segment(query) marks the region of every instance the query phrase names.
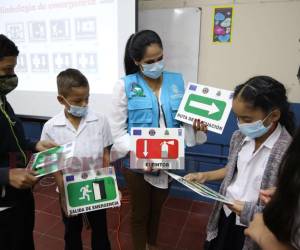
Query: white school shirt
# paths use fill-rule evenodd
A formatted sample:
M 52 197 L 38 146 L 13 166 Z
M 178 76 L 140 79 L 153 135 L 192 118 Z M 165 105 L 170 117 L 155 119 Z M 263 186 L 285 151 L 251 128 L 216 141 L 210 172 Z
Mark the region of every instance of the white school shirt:
M 91 169 L 96 166 L 102 168 L 103 149 L 112 144 L 112 138 L 110 128 L 107 120 L 105 116 L 95 113 L 89 109 L 86 116 L 82 118 L 77 131 L 65 116 L 64 110 L 45 123 L 40 140 L 52 140 L 59 145 L 74 141 L 75 141 L 74 159 L 72 162 L 72 168 L 63 171 L 69 173 L 73 172 L 84 171 Z
M 113 161 L 125 157 L 128 153 L 130 149 L 130 136 L 127 131 L 128 108 L 128 101 L 125 90 L 125 83 L 123 78 L 116 83 L 114 87 L 112 99 L 113 107 L 112 114 L 110 120 L 111 127 L 112 133 L 114 139 L 114 143 L 112 148 L 111 159 Z M 206 133 L 199 131 L 195 133 L 192 126 L 184 123 L 185 135 L 185 142 L 188 147 L 192 146 L 206 142 L 207 138 Z M 161 171 L 160 170 L 160 175 L 156 176 L 144 174 L 144 179 L 152 185 L 157 187 L 166 189 L 168 186 L 168 175 Z M 160 118 L 159 123 L 161 128 L 165 128 L 166 126 L 163 116 L 162 111 L 160 106 Z M 161 91 L 159 93 L 159 99 L 161 103 L 160 96 Z
M 0 212 L 1 212 L 11 207 L 0 207 Z M 0 106 L 4 105 L 3 104 L 2 98 L 0 96 Z M 4 189 L 5 191 L 5 187 L 4 184 L 2 188 L 3 188 L 2 191 Z
M 232 182 L 228 187 L 226 193 L 226 197 L 230 200 L 235 201 L 233 200 L 245 201 L 249 202 L 254 201 L 256 202 L 259 198 L 259 194 L 262 180 L 265 169 L 272 149 L 274 145 L 279 138 L 282 131 L 282 127 L 279 123 L 276 128 L 273 132 L 264 142 L 255 153 L 253 153 L 255 149 L 255 140 L 248 137 L 244 139 L 242 148 L 238 155 L 237 164 L 237 172 Z M 223 207 L 227 217 L 233 212 L 225 205 Z M 244 225 L 240 223 L 240 219 L 239 216 L 236 216 L 236 225 Z

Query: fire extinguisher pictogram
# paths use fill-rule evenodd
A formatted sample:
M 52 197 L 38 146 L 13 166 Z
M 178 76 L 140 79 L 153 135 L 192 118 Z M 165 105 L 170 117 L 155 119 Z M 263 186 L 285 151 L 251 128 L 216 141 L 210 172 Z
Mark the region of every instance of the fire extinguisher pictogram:
M 161 146 L 161 158 L 164 159 L 168 158 L 169 156 L 169 145 L 174 145 L 174 141 L 164 141 L 160 144 Z

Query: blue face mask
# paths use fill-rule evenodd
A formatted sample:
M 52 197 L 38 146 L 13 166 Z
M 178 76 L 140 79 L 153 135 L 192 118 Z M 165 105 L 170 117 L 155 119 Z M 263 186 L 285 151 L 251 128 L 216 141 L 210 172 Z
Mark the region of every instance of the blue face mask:
M 262 120 L 258 120 L 258 121 L 252 123 L 248 123 L 240 124 L 238 120 L 238 125 L 239 129 L 244 135 L 249 137 L 252 139 L 254 139 L 262 136 L 268 132 L 272 125 L 272 123 L 267 127 L 265 127 L 263 123 L 265 120 L 271 113 L 267 115 L 263 121 Z
M 142 73 L 146 76 L 150 78 L 155 79 L 159 78 L 162 74 L 164 69 L 164 61 L 162 60 L 159 61 L 151 64 L 142 64 Z
M 76 117 L 82 117 L 86 116 L 88 109 L 88 107 L 86 106 L 84 107 L 71 105 L 70 106 L 69 110 L 67 110 L 68 113 Z
M 81 117 L 79 118 L 86 116 L 86 115 L 88 111 L 88 106 L 77 106 L 69 104 L 67 100 L 64 98 L 67 103 L 70 107 L 67 111 L 67 112 L 75 117 Z

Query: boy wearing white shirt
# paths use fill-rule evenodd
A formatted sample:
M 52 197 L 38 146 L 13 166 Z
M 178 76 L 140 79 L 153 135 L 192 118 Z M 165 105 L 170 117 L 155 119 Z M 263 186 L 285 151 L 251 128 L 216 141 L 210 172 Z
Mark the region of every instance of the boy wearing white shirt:
M 58 100 L 65 107 L 65 109 L 48 121 L 45 125 L 42 132 L 42 138 L 50 138 L 58 144 L 61 145 L 71 141 L 75 141 L 74 159 L 71 167 L 63 170 L 64 173 L 77 172 L 85 171 L 102 167 L 108 167 L 110 155 L 109 148 L 112 143 L 112 139 L 109 124 L 104 116 L 96 114 L 88 108 L 89 92 L 89 85 L 85 76 L 79 71 L 75 69 L 68 69 L 63 71 L 57 76 Z M 82 215 L 67 217 L 65 210 L 65 203 L 63 179 L 63 173 L 59 172 L 54 175 L 60 192 L 60 197 L 63 221 L 65 225 L 65 250 L 82 250 L 82 246 L 81 233 L 83 224 L 82 217 L 86 215 L 92 230 L 92 250 L 111 250 L 107 233 L 106 216 L 106 210 L 98 210 Z

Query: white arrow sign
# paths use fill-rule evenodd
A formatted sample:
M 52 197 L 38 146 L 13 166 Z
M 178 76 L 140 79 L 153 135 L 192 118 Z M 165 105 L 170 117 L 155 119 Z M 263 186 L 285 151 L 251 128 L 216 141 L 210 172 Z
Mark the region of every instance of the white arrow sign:
M 200 109 L 208 111 L 208 115 L 210 115 L 216 113 L 220 111 L 218 107 L 217 107 L 213 101 L 211 105 L 209 105 L 202 103 L 194 101 L 191 101 L 189 105 L 189 106 Z
M 143 153 L 145 157 L 148 155 L 147 146 L 147 140 L 144 140 L 144 152 Z

